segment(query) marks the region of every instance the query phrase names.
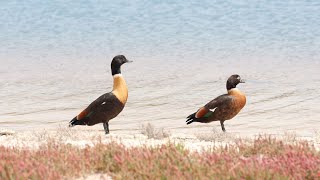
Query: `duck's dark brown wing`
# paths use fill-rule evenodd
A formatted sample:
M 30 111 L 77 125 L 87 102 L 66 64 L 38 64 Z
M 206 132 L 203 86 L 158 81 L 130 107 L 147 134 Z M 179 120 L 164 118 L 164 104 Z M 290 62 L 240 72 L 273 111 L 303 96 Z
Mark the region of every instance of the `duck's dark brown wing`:
M 109 93 L 104 94 L 91 103 L 90 105 L 79 114 L 78 113 L 77 120 L 80 120 L 84 118 L 90 114 L 91 113 L 95 111 L 96 111 L 97 107 L 99 107 L 99 105 L 100 105 L 104 102 L 109 100 L 113 94 L 111 92 Z
M 225 95 L 221 95 L 211 101 L 204 106 L 206 109 L 211 110 L 212 110 L 224 104 L 230 104 L 232 101 L 233 97 L 227 94 L 223 94 Z
M 216 108 L 222 105 L 226 105 L 231 103 L 232 102 L 232 98 L 230 95 L 226 94 L 222 95 L 221 95 L 211 101 L 204 106 L 202 107 L 196 112 L 192 114 L 187 117 L 187 124 L 189 124 L 193 122 L 206 122 L 206 121 L 213 113 L 212 111 Z
M 94 101 L 84 110 L 77 116 L 70 121 L 69 126 L 80 125 L 93 125 L 98 123 L 105 122 L 113 118 L 119 114 L 122 110 L 124 106 L 117 98 L 112 92 L 110 92 L 102 95 Z

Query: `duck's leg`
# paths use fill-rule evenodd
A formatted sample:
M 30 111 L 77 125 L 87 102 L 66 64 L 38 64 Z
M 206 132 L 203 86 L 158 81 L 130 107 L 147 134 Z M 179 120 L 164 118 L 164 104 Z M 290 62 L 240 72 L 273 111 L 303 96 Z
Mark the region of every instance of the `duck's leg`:
M 226 132 L 224 125 L 224 121 L 222 120 L 220 120 L 221 127 L 224 133 L 225 132 Z
M 105 129 L 105 134 L 109 134 L 109 127 L 108 122 L 104 122 L 106 123 L 103 123 L 104 131 Z

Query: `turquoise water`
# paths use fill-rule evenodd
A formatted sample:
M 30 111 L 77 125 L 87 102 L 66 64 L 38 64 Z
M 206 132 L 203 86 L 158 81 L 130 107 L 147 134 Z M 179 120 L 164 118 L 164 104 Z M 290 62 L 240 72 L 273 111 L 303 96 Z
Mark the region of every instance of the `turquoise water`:
M 219 122 L 208 125 L 196 124 L 187 127 L 184 122 L 185 117 L 215 97 L 225 92 L 225 81 L 231 74 L 238 73 L 248 82 L 238 87 L 248 95 L 248 104 L 234 120 L 226 122 L 227 131 L 245 134 L 253 134 L 261 132 L 279 133 L 293 129 L 303 136 L 309 136 L 320 127 L 320 108 L 319 94 L 320 76 L 319 72 L 320 62 L 320 1 L 195 1 L 191 2 L 179 1 L 43 1 L 30 0 L 21 2 L 12 0 L 0 2 L 0 85 L 0 127 L 22 130 L 33 128 L 47 128 L 65 124 L 81 110 L 102 93 L 110 91 L 112 86 L 109 63 L 114 55 L 123 54 L 135 62 L 122 68 L 129 85 L 129 101 L 123 113 L 111 123 L 111 130 L 135 131 L 142 123 L 151 122 L 156 126 L 183 132 L 211 131 L 213 127 L 220 131 Z M 103 128 L 97 125 L 97 129 Z

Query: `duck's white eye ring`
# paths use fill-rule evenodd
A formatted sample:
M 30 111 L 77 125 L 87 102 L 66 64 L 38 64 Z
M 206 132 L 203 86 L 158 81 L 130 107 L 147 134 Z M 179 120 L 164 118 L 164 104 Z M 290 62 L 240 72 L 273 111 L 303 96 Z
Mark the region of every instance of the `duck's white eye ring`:
M 240 76 L 238 76 L 237 79 L 240 80 Z

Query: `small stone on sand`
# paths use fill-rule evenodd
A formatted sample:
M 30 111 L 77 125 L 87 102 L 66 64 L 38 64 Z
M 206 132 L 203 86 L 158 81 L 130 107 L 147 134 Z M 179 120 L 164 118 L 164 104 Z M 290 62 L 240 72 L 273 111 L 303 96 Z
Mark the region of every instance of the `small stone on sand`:
M 0 132 L 0 136 L 6 136 L 15 134 L 15 131 L 6 129 L 1 129 Z

